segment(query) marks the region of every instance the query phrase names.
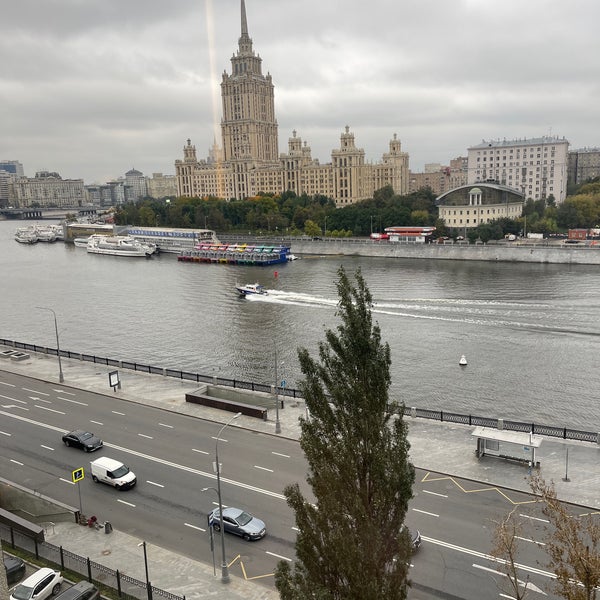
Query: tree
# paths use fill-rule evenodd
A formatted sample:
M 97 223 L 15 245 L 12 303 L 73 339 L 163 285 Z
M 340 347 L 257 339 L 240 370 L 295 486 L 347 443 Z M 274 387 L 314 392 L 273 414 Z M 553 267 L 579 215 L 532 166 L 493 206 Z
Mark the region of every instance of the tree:
M 548 568 L 557 576 L 554 586 L 558 595 L 568 600 L 595 600 L 600 583 L 600 524 L 595 516 L 589 513 L 582 516 L 574 515 L 568 512 L 564 504 L 559 501 L 553 484 L 548 484 L 538 475 L 532 478 L 530 483 L 533 492 L 539 495 L 543 504 L 542 512 L 549 519 L 551 529 L 547 530 L 545 550 L 549 557 Z
M 341 320 L 336 331 L 325 331 L 326 341 L 319 344 L 319 360 L 313 359 L 305 348 L 297 350 L 304 380 L 299 384 L 311 418 L 301 420 L 300 444 L 310 466 L 307 479 L 315 498 L 306 499 L 297 483 L 287 486 L 284 493 L 295 514 L 298 531 L 296 546 L 297 561 L 293 568 L 282 560 L 276 570 L 275 583 L 283 600 L 370 600 L 406 598 L 411 545 L 409 532 L 403 525 L 414 482 L 414 467 L 408 461 L 407 427 L 395 403 L 388 403 L 391 361 L 389 344 L 382 344 L 380 327 L 372 321 L 372 298 L 359 269 L 355 274 L 355 285 L 351 282 L 342 266 L 338 272 L 338 314 Z

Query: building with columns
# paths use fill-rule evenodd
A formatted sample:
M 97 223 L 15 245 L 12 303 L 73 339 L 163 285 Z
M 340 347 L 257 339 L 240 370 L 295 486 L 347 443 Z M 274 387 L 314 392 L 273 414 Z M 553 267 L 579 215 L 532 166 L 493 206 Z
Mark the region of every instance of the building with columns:
M 364 150 L 356 146 L 354 134 L 347 125 L 340 137 L 340 147 L 332 151 L 330 163 L 322 164 L 311 156 L 311 149 L 294 131 L 288 141 L 288 153 L 278 154 L 278 128 L 274 104 L 274 85 L 270 74 L 262 75 L 262 58 L 254 52 L 247 24 L 245 2 L 241 0 L 241 36 L 238 42 L 238 49 L 231 59 L 231 74 L 223 72 L 221 87 L 223 113 L 221 123 L 222 148 L 215 141 L 207 159 L 198 160 L 195 147 L 189 138 L 183 149 L 183 159 L 175 162 L 178 195 L 190 197 L 216 197 L 226 199 L 240 199 L 255 196 L 260 193 L 280 193 L 290 190 L 299 195 L 324 195 L 333 199 L 337 206 L 343 206 L 373 197 L 374 191 L 390 184 L 397 194 L 406 194 L 408 190 L 408 154 L 402 151 L 400 141 L 394 133 L 387 151 L 377 163 L 366 162 Z

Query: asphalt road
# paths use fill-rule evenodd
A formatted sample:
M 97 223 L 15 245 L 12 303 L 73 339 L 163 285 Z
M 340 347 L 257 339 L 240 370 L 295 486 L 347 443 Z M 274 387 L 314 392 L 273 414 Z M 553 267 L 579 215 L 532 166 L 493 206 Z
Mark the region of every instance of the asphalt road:
M 222 425 L 90 392 L 69 390 L 14 374 L 3 373 L 0 382 L 0 467 L 5 478 L 77 507 L 80 493 L 83 513 L 112 523 L 114 527 L 145 540 L 210 564 L 213 560 L 205 516 L 218 504 L 215 489 L 202 492 L 202 488 L 216 488 L 214 468 L 216 437 Z M 542 566 L 546 559 L 539 545 L 543 520 L 539 508 L 527 495 L 419 470 L 406 523 L 422 532 L 423 545 L 413 558 L 411 599 L 462 598 L 483 600 L 511 596 L 506 579 L 489 556 L 493 523 L 514 508 L 529 525 L 521 534 L 519 560 L 531 590 L 530 597 L 542 597 L 550 578 Z M 235 422 L 224 430 L 218 444 L 223 505 L 244 508 L 266 521 L 269 534 L 262 540 L 249 543 L 228 534 L 226 542 L 229 561 L 239 555 L 249 576 L 271 587 L 273 570 L 279 559 L 293 560 L 295 535 L 293 515 L 281 494 L 285 484 L 296 481 L 304 482 L 307 467 L 298 442 L 235 427 Z M 93 483 L 89 473 L 89 462 L 102 454 L 126 462 L 137 475 L 138 485 L 130 491 L 118 491 L 106 485 Z M 76 427 L 91 430 L 104 439 L 104 448 L 91 455 L 62 445 L 61 434 Z M 87 475 L 80 484 L 71 483 L 71 471 L 83 467 Z M 218 570 L 220 563 L 220 549 L 217 542 L 215 559 Z

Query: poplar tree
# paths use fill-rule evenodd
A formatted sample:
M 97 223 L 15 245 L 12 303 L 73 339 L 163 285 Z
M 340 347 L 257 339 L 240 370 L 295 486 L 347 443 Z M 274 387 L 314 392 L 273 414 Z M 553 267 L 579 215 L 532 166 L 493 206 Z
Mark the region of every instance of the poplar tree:
M 408 572 L 412 548 L 409 531 L 403 526 L 415 476 L 408 455 L 407 426 L 397 405 L 389 402 L 390 370 L 390 347 L 382 343 L 380 327 L 372 320 L 372 298 L 359 268 L 352 283 L 341 266 L 337 286 L 339 298 L 337 316 L 341 319 L 337 329 L 325 331 L 326 342 L 319 342 L 317 361 L 303 347 L 298 350 L 299 362 L 304 378 L 300 384 L 310 417 L 301 420 L 300 444 L 308 462 L 308 482 L 313 494 L 306 498 L 297 482 L 287 486 L 284 491 L 288 504 L 294 510 L 297 528 L 296 563 L 292 566 L 282 560 L 276 569 L 275 582 L 282 600 L 323 599 L 366 600 L 405 599 L 409 585 Z

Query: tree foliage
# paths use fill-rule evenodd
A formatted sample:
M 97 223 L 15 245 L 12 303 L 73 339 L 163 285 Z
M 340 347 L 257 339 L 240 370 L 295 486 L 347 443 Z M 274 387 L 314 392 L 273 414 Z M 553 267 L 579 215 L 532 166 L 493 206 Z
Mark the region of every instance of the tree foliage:
M 567 600 L 595 600 L 600 583 L 600 523 L 597 516 L 592 514 L 574 515 L 568 511 L 565 505 L 559 501 L 553 484 L 547 484 L 539 475 L 531 479 L 531 489 L 539 495 L 543 506 L 542 512 L 550 522 L 550 527 L 547 531 L 545 549 L 549 559 L 548 568 L 556 575 L 555 588 L 556 593 Z
M 344 269 L 338 271 L 338 315 L 341 320 L 336 331 L 326 330 L 326 341 L 319 344 L 319 360 L 312 358 L 306 349 L 298 349 L 299 360 L 304 379 L 300 384 L 311 417 L 301 421 L 300 443 L 309 464 L 308 482 L 315 497 L 306 498 L 298 483 L 287 486 L 285 492 L 288 503 L 294 511 L 298 530 L 296 549 L 297 561 L 293 568 L 282 560 L 276 571 L 276 585 L 283 600 L 319 599 L 346 600 L 405 599 L 407 590 L 411 544 L 409 533 L 403 525 L 414 482 L 414 469 L 408 460 L 407 426 L 401 417 L 390 411 L 388 392 L 390 384 L 390 350 L 388 344 L 382 344 L 380 327 L 372 321 L 372 298 L 359 269 L 355 274 L 355 283 L 351 282 Z

